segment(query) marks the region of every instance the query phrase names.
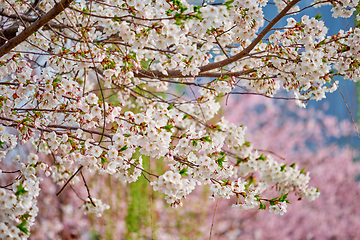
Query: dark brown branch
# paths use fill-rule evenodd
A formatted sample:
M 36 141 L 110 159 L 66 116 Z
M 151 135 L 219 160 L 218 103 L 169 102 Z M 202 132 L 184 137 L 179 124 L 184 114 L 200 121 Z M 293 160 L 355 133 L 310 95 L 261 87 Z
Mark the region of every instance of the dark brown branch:
M 79 112 L 78 110 L 74 110 L 58 109 L 36 109 L 34 108 L 30 109 L 14 108 L 13 107 L 12 111 L 32 111 L 49 112 L 57 112 L 62 113 L 75 112 Z
M 178 70 L 173 70 L 167 71 L 169 75 L 166 75 L 161 72 L 156 70 L 152 71 L 144 70 L 140 70 L 136 73 L 134 73 L 135 78 L 136 77 L 157 78 L 194 78 L 194 77 L 194 76 L 189 75 L 183 76 L 181 72 Z M 250 70 L 248 70 L 237 72 L 223 72 L 225 73 L 218 72 L 212 72 L 200 73 L 197 75 L 195 77 L 212 77 L 219 78 L 217 77 L 230 76 L 234 76 L 236 77 L 249 74 L 257 71 L 253 69 Z
M 0 173 L 17 173 L 21 171 L 19 170 L 15 170 L 17 171 L 3 171 Z
M 250 53 L 253 49 L 274 26 L 279 20 L 283 18 L 290 9 L 301 0 L 294 0 L 286 6 L 260 33 L 255 40 L 253 40 L 251 44 L 246 48 L 239 53 L 235 55 L 221 61 L 213 63 L 200 67 L 200 73 L 196 76 L 187 75 L 189 76 L 183 76 L 180 70 L 176 70 L 168 71 L 168 75 L 163 74 L 159 71 L 149 71 L 141 70 L 134 74 L 135 77 L 140 77 L 161 78 L 180 78 L 203 77 L 220 77 L 225 75 L 230 76 L 237 76 L 242 75 L 249 74 L 249 72 L 246 73 L 242 72 L 237 72 L 237 74 L 233 73 L 204 73 L 217 68 L 223 67 L 239 60 Z M 252 72 L 255 72 L 255 70 L 247 70 Z
M 202 67 L 200 67 L 200 71 L 203 72 L 209 71 L 218 68 L 223 67 L 229 64 L 239 60 L 248 54 L 263 38 L 279 20 L 283 18 L 290 9 L 300 1 L 301 0 L 293 0 L 268 24 L 252 42 L 251 44 L 239 53 L 231 57 L 218 62 L 212 63 L 209 64 Z
M 78 169 L 69 179 L 63 186 L 56 195 L 58 198 L 59 196 L 64 189 L 70 182 L 79 172 L 83 168 L 82 164 Z
M 89 188 L 87 185 L 86 181 L 82 172 L 81 170 L 80 173 L 83 180 L 85 186 L 88 193 L 88 197 L 90 200 L 90 201 L 95 208 L 96 206 L 92 199 Z
M 38 19 L 36 18 L 30 17 L 23 15 L 19 15 L 21 16 L 16 15 L 17 14 L 8 15 L 2 12 L 0 12 L 0 16 L 6 17 L 11 19 L 15 19 L 17 20 L 21 17 L 21 19 L 27 22 L 34 22 Z
M 30 36 L 51 20 L 53 19 L 66 8 L 68 7 L 73 0 L 62 0 L 61 2 L 57 4 L 47 13 L 37 20 L 18 35 L 9 40 L 9 41 L 0 47 L 0 58 L 11 51 L 11 50 L 23 42 Z

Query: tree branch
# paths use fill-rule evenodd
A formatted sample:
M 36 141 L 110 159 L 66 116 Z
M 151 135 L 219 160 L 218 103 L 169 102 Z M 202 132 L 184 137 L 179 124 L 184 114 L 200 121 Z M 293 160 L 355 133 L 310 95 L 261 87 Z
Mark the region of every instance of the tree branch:
M 214 77 L 216 78 L 226 76 L 234 76 L 236 77 L 249 74 L 257 71 L 254 69 L 249 69 L 251 70 L 246 70 L 238 72 L 223 72 L 225 73 L 217 72 L 213 72 L 199 73 L 198 75 L 194 76 L 188 75 L 184 76 L 179 70 L 173 70 L 167 71 L 169 75 L 166 75 L 161 72 L 157 70 L 152 70 L 154 71 L 148 70 L 140 70 L 136 73 L 134 73 L 134 76 L 139 78 L 143 77 L 148 78 L 158 78 L 156 79 L 163 78 L 184 78 L 205 77 Z
M 272 20 L 270 22 L 260 33 L 255 40 L 253 40 L 251 44 L 246 48 L 239 53 L 231 57 L 218 62 L 211 63 L 202 67 L 200 67 L 200 72 L 204 72 L 212 70 L 221 67 L 223 67 L 238 60 L 239 60 L 248 54 L 263 38 L 279 20 L 283 18 L 289 10 L 301 0 L 293 0 Z
M 11 51 L 11 50 L 24 41 L 35 32 L 37 31 L 43 26 L 51 20 L 53 19 L 66 8 L 68 7 L 73 0 L 62 0 L 61 2 L 57 4 L 47 13 L 37 20 L 31 25 L 23 31 L 18 35 L 14 37 L 10 40 L 0 47 L 0 58 Z

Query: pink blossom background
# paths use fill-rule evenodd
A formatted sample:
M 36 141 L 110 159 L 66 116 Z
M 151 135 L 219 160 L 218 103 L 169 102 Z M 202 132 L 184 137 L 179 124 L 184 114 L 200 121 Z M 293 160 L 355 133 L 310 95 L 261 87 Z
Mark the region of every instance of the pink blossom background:
M 255 148 L 272 151 L 286 160 L 276 159 L 290 164 L 295 162 L 310 172 L 311 179 L 310 184 L 319 188 L 321 193 L 320 198 L 312 202 L 300 201 L 293 195 L 286 214 L 282 216 L 272 214 L 266 211 L 238 211 L 229 209 L 231 205 L 221 200 L 216 212 L 214 234 L 214 239 L 329 239 L 356 239 L 360 234 L 360 213 L 358 200 L 360 196 L 360 182 L 355 180 L 360 171 L 359 164 L 352 161 L 359 154 L 349 146 L 340 147 L 335 143 L 329 143 L 329 138 L 343 138 L 354 133 L 354 126 L 348 121 L 338 121 L 336 117 L 326 115 L 322 112 L 318 112 L 313 109 L 299 109 L 291 102 L 279 104 L 279 102 L 259 96 L 242 96 L 236 102 L 232 101 L 226 106 L 228 119 L 236 123 L 248 126 L 248 140 L 252 142 Z

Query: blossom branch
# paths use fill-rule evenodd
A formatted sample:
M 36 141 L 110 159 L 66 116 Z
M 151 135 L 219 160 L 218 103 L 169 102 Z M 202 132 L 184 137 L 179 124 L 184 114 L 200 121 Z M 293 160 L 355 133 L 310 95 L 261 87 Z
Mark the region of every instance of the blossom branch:
M 36 20 L 35 22 L 25 29 L 18 35 L 10 40 L 0 47 L 0 58 L 9 52 L 10 52 L 10 50 L 14 48 L 21 43 L 26 40 L 26 38 L 30 36 L 51 20 L 53 19 L 66 8 L 68 7 L 73 0 L 62 0 L 61 2 L 56 4 L 50 11 L 41 17 Z

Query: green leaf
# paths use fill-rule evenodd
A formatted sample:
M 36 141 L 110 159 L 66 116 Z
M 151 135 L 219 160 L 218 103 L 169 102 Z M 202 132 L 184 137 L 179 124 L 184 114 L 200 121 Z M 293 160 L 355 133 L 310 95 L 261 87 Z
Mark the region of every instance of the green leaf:
M 187 118 L 189 118 L 191 117 L 187 114 L 185 114 L 183 118 L 183 120 Z
M 216 161 L 218 165 L 222 168 L 223 168 L 223 164 L 225 161 L 225 159 L 226 155 L 223 156 L 217 160 Z
M 303 174 L 305 171 L 305 166 L 302 170 L 301 168 L 300 174 Z
M 101 164 L 104 165 L 107 161 L 107 159 L 106 158 L 102 156 L 101 159 Z
M 196 140 L 192 140 L 193 147 L 194 145 L 196 147 L 198 144 Z
M 257 159 L 260 160 L 265 161 L 266 160 L 266 156 L 265 158 L 263 154 L 261 154 L 261 156 Z
M 22 184 L 24 183 L 20 182 L 19 187 L 18 185 L 17 190 L 15 194 L 16 196 L 17 194 L 17 196 L 25 194 L 27 192 L 29 192 L 25 190 Z
M 175 105 L 173 103 L 167 107 L 168 110 L 172 110 L 170 109 L 174 108 Z
M 232 6 L 231 5 L 234 1 L 235 0 L 231 0 L 226 2 L 222 5 L 225 5 L 227 8 L 228 11 Z
M 166 11 L 167 16 L 170 16 L 171 14 L 174 10 L 170 9 Z
M 2 145 L 3 144 L 6 142 L 2 142 L 0 139 L 0 148 L 5 149 Z
M 120 17 L 119 19 L 117 15 L 114 15 L 114 18 L 111 20 L 114 22 L 121 22 Z
M 281 194 L 281 197 L 279 198 L 279 202 L 283 202 L 286 201 L 287 197 L 288 197 L 288 193 L 286 194 Z
M 324 16 L 319 13 L 315 16 L 316 21 L 317 20 L 318 20 L 322 18 Z
M 201 21 L 202 20 L 201 13 L 199 12 L 193 16 L 195 17 L 195 18 Z
M 194 12 L 199 12 L 202 6 L 194 6 Z
M 285 165 L 282 165 L 280 170 L 281 172 L 284 171 L 287 165 L 288 164 L 283 164 Z
M 183 6 L 180 7 L 180 11 L 181 13 L 185 12 L 188 8 L 187 8 Z
M 238 166 L 241 162 L 245 161 L 244 160 L 238 157 L 237 156 L 237 161 L 236 166 Z
M 17 227 L 23 232 L 28 235 L 29 233 L 29 231 L 25 226 L 27 222 L 26 220 L 23 220 Z
M 259 209 L 257 210 L 266 210 L 266 205 L 264 203 L 260 202 Z
M 202 137 L 201 140 L 208 142 L 212 142 L 212 141 L 209 136 L 205 136 L 207 137 Z
M 185 168 L 181 170 L 180 171 L 179 173 L 184 176 L 188 176 L 188 174 L 186 173 L 188 169 L 188 167 Z
M 248 189 L 251 185 L 251 184 L 255 183 L 255 179 L 252 177 L 248 177 L 247 180 L 249 181 L 248 184 L 246 184 L 244 185 L 246 190 L 248 190 Z
M 294 163 L 293 163 L 289 166 L 292 168 L 294 168 L 296 164 Z
M 128 149 L 127 145 L 126 145 L 120 149 L 120 151 L 124 151 Z
M 176 18 L 175 24 L 179 26 L 184 25 L 184 21 L 183 23 L 182 21 L 180 18 Z
M 163 127 L 165 128 L 163 129 L 165 129 L 169 132 L 171 132 L 171 129 L 175 126 L 171 125 L 167 125 Z

